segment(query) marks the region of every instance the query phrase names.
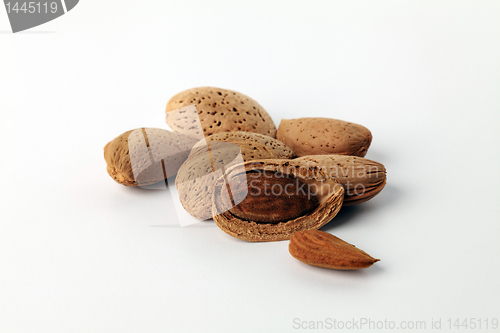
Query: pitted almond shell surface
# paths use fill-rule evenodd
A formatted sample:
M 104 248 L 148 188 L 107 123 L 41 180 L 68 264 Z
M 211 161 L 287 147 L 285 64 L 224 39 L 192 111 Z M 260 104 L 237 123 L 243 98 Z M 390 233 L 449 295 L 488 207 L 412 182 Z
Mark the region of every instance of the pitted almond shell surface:
M 297 119 L 283 119 L 280 124 L 277 133 L 277 139 L 283 142 L 293 150 L 297 156 L 335 154 L 365 157 L 372 140 L 371 132 L 363 126 L 356 124 L 340 120 L 328 118 L 299 118 Z
M 235 133 L 222 133 L 213 135 L 199 141 L 192 150 L 189 156 L 179 169 L 175 182 L 181 204 L 187 212 L 196 218 L 203 219 L 212 219 L 212 199 L 213 187 L 218 177 L 222 175 L 224 169 L 232 165 L 255 159 L 288 159 L 294 156 L 292 151 L 282 143 L 273 138 L 254 133 L 233 132 Z
M 128 186 L 144 186 L 157 183 L 169 177 L 175 176 L 178 170 L 189 154 L 191 148 L 197 141 L 173 132 L 161 129 L 151 128 L 139 128 L 125 132 L 106 144 L 104 148 L 104 156 L 107 166 L 108 174 L 118 183 Z
M 198 87 L 181 92 L 171 98 L 167 104 L 166 111 L 167 114 L 166 121 L 173 131 L 185 133 L 190 129 L 195 115 L 189 113 L 184 117 L 169 117 L 169 112 L 184 107 L 191 105 L 195 105 L 204 135 L 206 136 L 221 132 L 236 131 L 241 131 L 258 133 L 270 136 L 276 138 L 276 127 L 271 118 L 264 108 L 251 98 L 245 95 L 235 91 L 213 87 Z M 193 133 L 195 137 L 201 133 Z
M 365 202 L 371 199 L 379 193 L 380 193 L 386 184 L 386 169 L 383 164 L 362 157 L 338 155 L 313 155 L 311 156 L 305 156 L 295 159 L 295 160 L 305 164 L 322 168 L 329 176 L 338 180 L 345 190 L 344 201 L 345 206 L 353 205 Z
M 379 260 L 372 257 L 365 252 L 331 234 L 318 230 L 307 230 L 294 233 L 291 237 L 289 245 L 289 251 L 292 256 L 300 261 L 313 266 L 339 270 L 352 270 L 361 269 L 369 267 Z
M 206 142 L 229 142 L 237 144 L 240 148 L 245 161 L 253 159 L 284 158 L 289 159 L 295 157 L 293 151 L 283 143 L 271 137 L 257 133 L 237 131 L 233 131 L 229 132 L 223 132 L 214 134 L 209 136 L 204 140 L 200 140 L 193 148 L 196 148 L 200 146 L 206 145 Z
M 341 208 L 343 199 L 344 191 L 336 179 L 327 177 L 325 173 L 315 166 L 307 166 L 296 160 L 260 160 L 244 162 L 244 169 L 239 164 L 227 169 L 226 176 L 218 178 L 213 191 L 213 210 L 214 220 L 221 230 L 234 237 L 247 241 L 277 241 L 289 239 L 294 232 L 311 229 L 318 229 L 333 219 Z M 242 172 L 251 172 L 256 170 L 282 173 L 299 179 L 302 183 L 314 185 L 317 190 L 316 197 L 319 204 L 313 211 L 302 216 L 285 222 L 275 223 L 260 223 L 244 220 L 232 214 L 224 205 L 222 191 L 226 188 L 226 183 Z

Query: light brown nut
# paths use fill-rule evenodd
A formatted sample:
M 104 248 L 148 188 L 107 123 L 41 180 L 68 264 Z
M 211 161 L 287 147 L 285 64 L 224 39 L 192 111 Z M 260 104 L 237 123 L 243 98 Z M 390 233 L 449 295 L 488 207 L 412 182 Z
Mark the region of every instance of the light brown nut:
M 180 132 L 185 134 L 189 132 L 195 115 L 191 114 L 195 110 L 189 111 L 186 117 L 170 116 L 168 112 L 194 104 L 205 136 L 211 135 L 215 133 L 233 131 L 239 131 L 259 133 L 276 138 L 276 128 L 269 114 L 254 100 L 247 96 L 235 91 L 212 87 L 198 87 L 181 92 L 171 98 L 167 104 L 166 111 L 166 123 L 176 132 Z M 201 133 L 193 133 L 193 136 L 199 135 Z M 192 131 L 198 131 L 194 127 Z
M 309 265 L 326 268 L 340 270 L 352 270 L 361 269 L 369 267 L 380 260 L 372 257 L 365 252 L 331 234 L 317 230 L 298 231 L 291 236 L 289 244 L 289 251 L 292 256 L 300 261 Z
M 334 155 L 314 155 L 312 156 L 305 156 L 295 159 L 307 165 L 315 166 L 321 168 L 331 177 L 337 179 L 344 188 L 345 192 L 344 201 L 345 206 L 353 205 L 368 201 L 382 191 L 386 183 L 386 170 L 383 164 L 365 158 L 352 156 Z
M 205 142 L 228 142 L 237 144 L 240 148 L 244 160 L 279 158 L 285 158 L 287 159 L 295 157 L 295 156 L 292 150 L 280 141 L 265 135 L 249 132 L 233 131 L 231 132 L 223 132 L 214 134 L 207 137 L 203 140 L 201 140 L 192 148 L 196 148 L 207 144 Z
M 139 128 L 137 129 L 128 131 L 120 135 L 108 143 L 104 148 L 104 157 L 107 164 L 107 170 L 110 176 L 118 183 L 128 186 L 144 186 L 157 183 L 169 177 L 175 176 L 181 165 L 186 159 L 192 146 L 197 142 L 195 140 L 167 130 L 151 128 Z
M 335 179 L 329 178 L 318 168 L 305 166 L 295 160 L 261 160 L 246 162 L 242 165 L 235 165 L 227 170 L 226 174 L 217 179 L 213 192 L 213 210 L 214 220 L 221 230 L 234 237 L 248 241 L 277 241 L 289 239 L 294 232 L 311 229 L 317 229 L 329 222 L 338 212 L 342 205 L 343 189 Z M 266 187 L 272 195 L 266 192 L 262 182 L 257 186 L 261 191 L 256 198 L 252 198 L 252 183 L 239 185 L 242 173 L 253 178 L 252 173 L 258 173 L 258 177 L 264 177 L 271 172 L 276 177 L 270 178 L 271 184 L 278 184 L 275 180 L 285 174 L 292 182 L 298 180 L 297 186 L 293 189 L 284 187 L 288 181 L 275 188 Z M 288 205 L 294 203 L 300 207 L 294 209 L 289 216 L 285 211 L 286 207 L 274 207 L 278 211 L 276 217 L 270 217 L 271 222 L 259 217 L 260 221 L 252 220 L 252 216 L 261 216 L 266 214 L 266 210 L 272 210 L 272 200 L 279 201 L 276 203 Z M 239 214 L 234 211 L 244 200 L 248 200 L 244 208 L 244 215 Z M 242 198 L 240 187 L 245 188 L 249 189 L 246 197 Z M 228 206 L 227 191 L 231 191 L 233 201 Z M 294 198 L 282 198 L 277 200 L 275 196 L 291 196 Z M 264 202 L 264 207 L 259 205 Z M 301 191 L 306 195 L 300 195 Z
M 371 132 L 366 128 L 360 125 L 340 120 L 325 118 L 299 118 L 297 119 L 283 119 L 280 124 L 277 133 L 277 139 L 283 142 L 293 150 L 297 156 L 331 154 L 335 154 L 365 157 L 372 140 Z
M 282 143 L 275 139 L 261 134 L 242 132 L 217 133 L 204 139 L 194 146 L 189 156 L 179 170 L 176 180 L 176 185 L 181 203 L 185 210 L 193 216 L 202 219 L 212 219 L 212 196 L 214 183 L 223 173 L 224 168 L 246 161 L 256 159 L 288 159 L 294 156 L 292 151 Z

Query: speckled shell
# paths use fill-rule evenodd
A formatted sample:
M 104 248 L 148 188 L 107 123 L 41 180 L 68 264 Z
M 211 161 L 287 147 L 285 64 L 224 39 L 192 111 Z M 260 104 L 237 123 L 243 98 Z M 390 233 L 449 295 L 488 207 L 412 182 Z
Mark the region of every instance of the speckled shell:
M 194 148 L 204 145 L 208 142 L 229 142 L 237 144 L 240 147 L 244 160 L 257 159 L 280 158 L 284 158 L 289 159 L 295 157 L 295 156 L 292 150 L 280 141 L 265 135 L 249 132 L 236 131 L 232 132 L 223 132 L 214 134 L 207 137 L 206 140 L 201 140 L 196 144 Z
M 107 164 L 107 170 L 110 176 L 118 183 L 128 186 L 144 186 L 157 183 L 169 177 L 175 176 L 182 163 L 186 160 L 192 147 L 197 141 L 174 132 L 161 129 L 149 128 L 140 128 L 128 131 L 120 135 L 108 143 L 104 148 L 104 157 Z
M 361 157 L 365 156 L 372 140 L 371 132 L 366 128 L 360 125 L 340 120 L 325 118 L 300 118 L 296 119 L 283 119 L 280 124 L 277 133 L 277 139 L 283 142 L 293 150 L 297 156 L 332 154 L 348 155 Z
M 334 155 L 315 155 L 311 156 L 303 156 L 294 160 L 305 164 L 318 167 L 322 169 L 332 178 L 336 178 L 343 187 L 345 191 L 344 204 L 346 206 L 353 205 L 368 201 L 379 193 L 384 187 L 386 183 L 386 170 L 383 164 L 365 158 L 352 156 Z
M 186 131 L 194 131 L 193 136 L 200 137 L 199 129 L 192 127 L 193 120 L 196 116 L 194 110 L 190 110 L 184 117 L 170 116 L 168 112 L 194 104 L 205 136 L 211 135 L 216 133 L 232 131 L 241 131 L 258 133 L 270 136 L 276 138 L 276 127 L 268 113 L 256 101 L 245 95 L 234 91 L 212 87 L 200 87 L 187 90 L 180 93 L 171 98 L 167 104 L 166 111 L 166 121 L 173 131 L 177 132 L 186 133 Z
M 212 208 L 215 222 L 223 231 L 232 236 L 247 241 L 277 241 L 289 239 L 294 232 L 312 229 L 318 229 L 333 219 L 341 208 L 343 200 L 344 191 L 336 179 L 330 178 L 321 170 L 314 166 L 309 166 L 296 159 L 294 160 L 269 160 L 249 161 L 244 163 L 244 169 L 239 164 L 228 169 L 225 176 L 217 179 L 214 189 Z M 311 212 L 292 220 L 278 223 L 260 223 L 240 219 L 227 210 L 223 202 L 222 192 L 233 177 L 243 172 L 250 172 L 255 170 L 279 172 L 298 178 L 302 183 L 313 184 L 319 189 L 316 197 L 320 204 Z
M 232 132 L 230 133 L 221 133 L 210 136 L 198 142 L 192 150 L 188 158 L 180 168 L 176 180 L 176 185 L 181 203 L 185 210 L 193 216 L 202 219 L 208 219 L 212 218 L 211 204 L 213 187 L 217 178 L 222 175 L 223 169 L 232 165 L 255 159 L 286 159 L 293 158 L 293 152 L 282 143 L 273 138 L 258 134 L 241 132 Z

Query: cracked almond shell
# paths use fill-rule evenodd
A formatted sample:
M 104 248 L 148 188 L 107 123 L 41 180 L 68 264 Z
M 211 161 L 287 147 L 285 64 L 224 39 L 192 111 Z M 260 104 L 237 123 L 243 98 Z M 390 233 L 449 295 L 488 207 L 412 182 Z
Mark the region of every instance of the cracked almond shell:
M 218 133 L 201 140 L 194 146 L 189 156 L 179 169 L 175 182 L 181 204 L 186 211 L 197 219 L 212 219 L 212 199 L 213 187 L 217 178 L 223 174 L 223 169 L 232 165 L 255 159 L 289 159 L 294 157 L 293 152 L 281 142 L 271 137 L 255 133 L 245 132 L 230 132 L 226 133 Z
M 365 202 L 371 199 L 381 192 L 386 184 L 386 170 L 383 164 L 365 158 L 353 156 L 333 155 L 314 155 L 312 156 L 305 156 L 295 159 L 307 165 L 316 166 L 324 170 L 329 176 L 338 180 L 345 190 L 344 201 L 345 206 L 353 205 Z
M 166 121 L 173 131 L 186 134 L 190 131 L 193 131 L 192 136 L 196 136 L 200 138 L 202 134 L 206 136 L 221 132 L 237 131 L 252 132 L 270 136 L 276 138 L 276 127 L 272 119 L 262 106 L 250 97 L 235 91 L 213 87 L 198 87 L 181 92 L 172 97 L 167 103 L 166 112 Z M 194 104 L 197 110 L 191 110 L 181 118 L 174 113 L 172 115 L 168 112 Z M 196 119 L 196 113 L 200 120 L 203 133 L 199 133 L 197 126 L 192 126 Z
M 283 142 L 293 150 L 297 156 L 331 154 L 335 154 L 365 157 L 372 140 L 371 132 L 364 126 L 353 123 L 335 119 L 327 118 L 300 118 L 296 119 L 283 119 L 280 124 L 277 133 L 277 139 Z
M 105 145 L 104 150 L 104 156 L 107 166 L 108 174 L 117 182 L 123 185 L 130 186 L 145 186 L 157 183 L 169 177 L 175 176 L 182 163 L 187 159 L 190 149 L 197 141 L 176 133 L 162 129 L 150 128 L 137 128 L 123 133 Z
M 217 179 L 213 193 L 213 204 L 212 208 L 215 222 L 223 231 L 232 236 L 247 241 L 277 241 L 289 239 L 294 232 L 312 229 L 318 229 L 333 219 L 341 208 L 343 200 L 344 191 L 336 179 L 330 178 L 321 170 L 314 166 L 308 166 L 296 160 L 271 160 L 248 161 L 241 165 L 236 165 L 226 170 L 226 174 Z M 312 186 L 314 184 L 317 190 L 316 197 L 318 204 L 315 209 L 297 218 L 277 223 L 264 223 L 245 220 L 232 214 L 224 203 L 224 192 L 227 184 L 241 173 L 258 171 L 275 172 L 297 178 L 301 182 Z

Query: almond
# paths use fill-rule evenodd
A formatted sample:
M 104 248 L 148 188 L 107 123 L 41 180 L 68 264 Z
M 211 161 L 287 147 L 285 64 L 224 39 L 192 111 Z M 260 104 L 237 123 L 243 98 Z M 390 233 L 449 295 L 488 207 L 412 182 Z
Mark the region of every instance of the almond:
M 309 265 L 326 268 L 340 270 L 352 270 L 361 269 L 369 267 L 379 260 L 372 257 L 365 252 L 331 234 L 317 230 L 298 231 L 291 236 L 289 244 L 289 251 L 292 256 L 300 261 Z
M 276 138 L 276 128 L 269 114 L 254 100 L 247 96 L 235 91 L 212 87 L 200 87 L 184 91 L 172 97 L 167 104 L 166 111 L 166 121 L 173 131 L 186 134 L 186 131 L 198 132 L 198 128 L 192 126 L 193 122 L 197 122 L 198 118 L 201 123 L 201 127 L 205 136 L 221 132 L 239 131 L 259 133 Z M 177 112 L 170 114 L 170 112 L 191 105 L 195 105 L 196 109 L 193 108 L 188 110 L 183 117 L 179 117 Z M 199 135 L 199 133 L 193 133 L 193 136 Z
M 328 177 L 323 171 L 313 166 L 307 166 L 296 160 L 283 160 L 270 159 L 266 160 L 250 161 L 241 164 L 237 164 L 228 168 L 225 174 L 217 179 L 213 192 L 213 209 L 214 220 L 221 230 L 234 237 L 248 241 L 274 241 L 287 240 L 294 232 L 311 229 L 318 229 L 333 219 L 341 208 L 344 191 L 337 180 Z M 232 197 L 232 203 L 227 198 L 228 196 Z
M 245 161 L 257 159 L 282 158 L 286 158 L 287 159 L 295 157 L 293 151 L 283 143 L 266 135 L 251 132 L 234 131 L 230 132 L 223 132 L 214 134 L 207 137 L 203 140 L 201 140 L 192 148 L 196 148 L 204 145 L 208 142 L 228 142 L 237 144 L 241 150 L 242 156 Z
M 382 191 L 386 184 L 386 170 L 383 164 L 365 158 L 352 156 L 334 155 L 315 155 L 311 156 L 305 156 L 295 159 L 307 165 L 315 166 L 323 170 L 331 177 L 337 179 L 344 188 L 345 192 L 344 203 L 345 206 L 359 204 L 367 201 L 371 199 Z
M 179 170 L 176 180 L 176 185 L 181 203 L 185 210 L 193 216 L 202 219 L 212 219 L 212 199 L 213 187 L 217 179 L 224 174 L 225 170 L 232 165 L 255 159 L 288 159 L 294 156 L 292 151 L 282 143 L 275 139 L 261 134 L 246 132 L 230 132 L 226 133 L 218 133 L 199 141 L 193 148 L 189 156 Z
M 299 118 L 297 119 L 283 119 L 280 124 L 277 133 L 277 139 L 281 141 L 291 148 L 297 156 L 313 155 L 334 154 L 357 156 L 361 157 L 365 156 L 372 140 L 371 132 L 366 128 L 360 125 L 340 120 L 327 118 Z
M 303 183 L 299 179 L 286 174 L 272 172 L 268 171 L 258 172 L 253 171 L 251 172 L 238 174 L 229 181 L 235 185 L 233 187 L 226 183 L 226 191 L 222 191 L 222 201 L 224 205 L 228 209 L 230 213 L 246 221 L 254 221 L 260 223 L 274 223 L 283 222 L 298 218 L 308 213 L 318 206 L 318 201 L 314 193 L 303 190 L 307 188 L 307 184 Z
M 192 147 L 197 141 L 177 133 L 161 129 L 151 128 L 137 128 L 123 133 L 108 143 L 104 148 L 104 156 L 107 166 L 108 174 L 118 183 L 128 186 L 144 186 L 157 183 L 169 177 L 175 176 L 182 163 L 186 160 Z

